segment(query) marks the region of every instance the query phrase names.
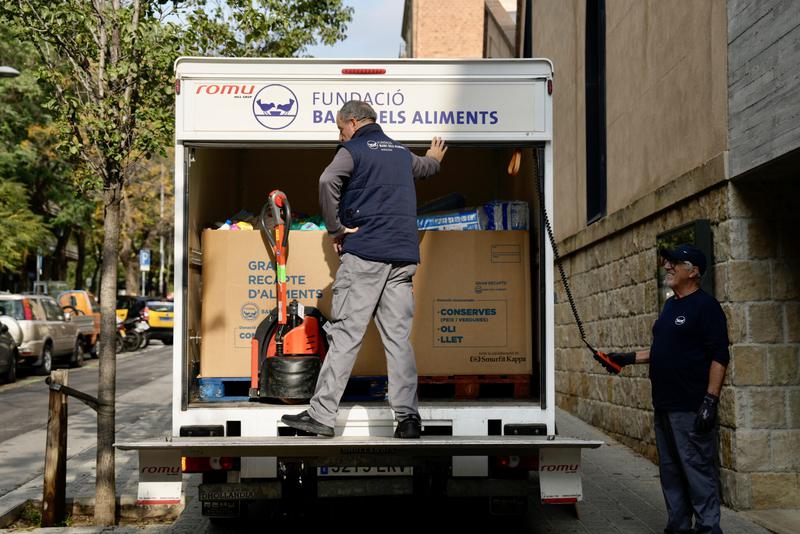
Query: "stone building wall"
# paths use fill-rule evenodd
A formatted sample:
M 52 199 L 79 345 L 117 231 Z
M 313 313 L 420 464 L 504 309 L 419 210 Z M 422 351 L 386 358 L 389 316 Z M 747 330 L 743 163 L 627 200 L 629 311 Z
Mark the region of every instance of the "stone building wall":
M 718 244 L 728 261 L 716 265 L 718 297 L 726 302 L 732 347 L 732 361 L 727 378 L 726 399 L 720 443 L 723 484 L 727 501 L 737 508 L 800 508 L 800 209 L 800 182 L 787 180 L 774 181 L 763 175 L 759 179 L 728 185 L 728 219 L 722 226 L 729 239 Z
M 800 333 L 800 212 L 797 208 L 800 186 L 789 181 L 765 182 L 761 179 L 740 184 L 724 181 L 566 256 L 565 265 L 591 343 L 606 351 L 640 349 L 650 346 L 652 325 L 658 315 L 656 235 L 693 220 L 709 218 L 713 233 L 715 294 L 727 314 L 732 358 L 721 399 L 720 457 L 724 500 L 736 508 L 788 508 L 800 506 Z M 651 393 L 646 365 L 626 368 L 620 376 L 609 376 L 592 358 L 581 342 L 562 287 L 556 286 L 556 384 L 558 405 L 605 431 L 656 462 Z

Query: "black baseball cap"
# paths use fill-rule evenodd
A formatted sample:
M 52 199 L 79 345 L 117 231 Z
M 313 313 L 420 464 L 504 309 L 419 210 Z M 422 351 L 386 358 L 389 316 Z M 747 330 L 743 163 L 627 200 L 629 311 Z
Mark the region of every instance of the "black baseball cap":
M 705 273 L 707 266 L 707 261 L 703 252 L 692 245 L 688 244 L 682 244 L 672 249 L 665 248 L 660 250 L 660 255 L 664 258 L 674 263 L 688 261 L 693 265 L 698 267 L 701 275 Z

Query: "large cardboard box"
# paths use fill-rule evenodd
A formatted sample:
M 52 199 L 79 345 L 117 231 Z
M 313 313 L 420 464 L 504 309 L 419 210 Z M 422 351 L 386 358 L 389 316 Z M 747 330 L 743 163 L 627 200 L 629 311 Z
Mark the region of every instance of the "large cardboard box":
M 531 371 L 531 302 L 528 232 L 433 232 L 420 232 L 421 262 L 414 280 L 416 310 L 412 334 L 419 374 L 424 375 L 483 374 L 525 374 Z M 259 323 L 275 305 L 274 267 L 258 231 L 227 231 L 205 230 L 202 235 L 203 263 L 201 329 L 201 375 L 205 377 L 242 377 L 250 374 L 250 341 Z M 318 307 L 326 316 L 330 314 L 332 284 L 339 260 L 325 231 L 293 231 L 290 236 L 287 270 L 289 299 L 295 298 L 305 305 Z M 354 369 L 354 376 L 386 375 L 384 350 L 375 326 L 370 324 Z

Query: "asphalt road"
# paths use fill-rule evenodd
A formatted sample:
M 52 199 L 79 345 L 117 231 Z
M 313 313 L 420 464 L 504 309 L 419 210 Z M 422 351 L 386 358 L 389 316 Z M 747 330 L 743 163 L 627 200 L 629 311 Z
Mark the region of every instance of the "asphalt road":
M 33 375 L 18 378 L 17 382 L 0 386 L 0 443 L 18 435 L 46 426 L 48 407 L 49 391 L 44 381 L 46 377 Z M 117 398 L 153 380 L 171 372 L 171 348 L 154 341 L 148 348 L 142 351 L 119 354 L 117 360 Z M 97 396 L 98 367 L 99 360 L 87 360 L 84 367 L 69 369 L 69 386 L 94 396 Z M 69 405 L 69 416 L 91 409 L 79 401 L 71 399 Z M 64 369 L 67 365 L 57 365 L 56 368 Z
M 0 386 L 0 477 L 0 497 L 41 475 L 43 468 L 49 392 L 42 376 L 29 376 L 20 379 L 15 383 Z M 153 381 L 168 382 L 171 374 L 171 360 L 172 348 L 154 342 L 151 346 L 141 351 L 121 354 L 117 356 L 117 426 L 118 432 L 137 420 L 145 410 L 137 408 L 138 403 L 158 405 L 169 414 L 171 392 L 169 387 L 160 387 L 153 391 Z M 80 455 L 90 454 L 96 443 L 96 418 L 93 411 L 77 399 L 70 398 L 68 408 L 68 463 Z M 98 360 L 89 360 L 84 367 L 69 369 L 69 385 L 93 396 L 97 395 Z

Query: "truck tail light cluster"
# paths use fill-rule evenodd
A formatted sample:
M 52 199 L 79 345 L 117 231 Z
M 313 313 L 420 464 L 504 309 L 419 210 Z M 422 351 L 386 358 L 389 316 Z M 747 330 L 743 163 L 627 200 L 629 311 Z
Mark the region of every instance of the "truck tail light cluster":
M 236 457 L 182 457 L 182 472 L 187 473 L 200 473 L 214 471 L 226 471 L 239 470 L 240 464 L 240 458 Z
M 538 470 L 539 466 L 538 460 L 538 456 L 505 456 L 501 457 L 498 457 L 497 466 L 502 469 L 515 469 L 528 471 L 533 470 Z

